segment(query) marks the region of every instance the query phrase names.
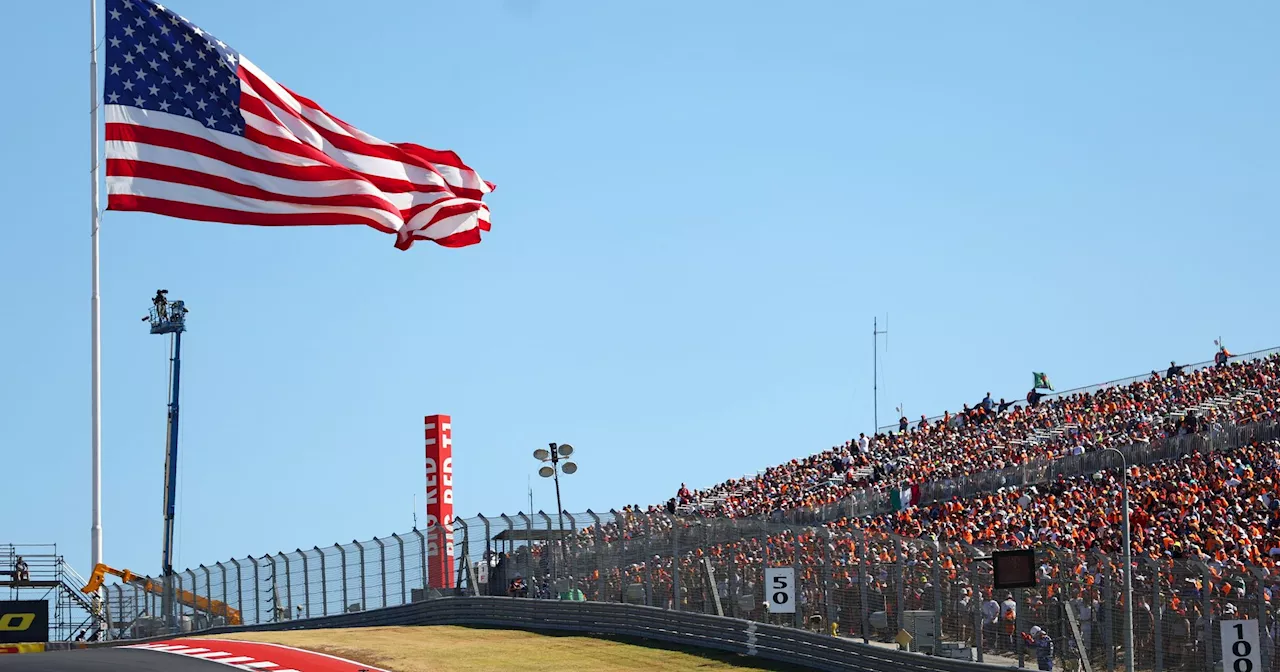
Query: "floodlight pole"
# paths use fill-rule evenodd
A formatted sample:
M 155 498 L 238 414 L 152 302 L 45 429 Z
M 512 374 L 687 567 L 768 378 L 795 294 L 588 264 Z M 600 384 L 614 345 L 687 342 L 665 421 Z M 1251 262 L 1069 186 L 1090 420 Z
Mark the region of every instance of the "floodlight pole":
M 1126 456 L 1117 448 L 1104 448 L 1104 452 L 1113 452 L 1120 457 L 1123 469 L 1121 477 L 1122 503 L 1122 537 L 1124 545 L 1123 559 L 1124 565 L 1123 585 L 1124 613 L 1124 643 L 1126 654 L 1126 672 L 1134 672 L 1132 581 L 1131 536 L 1129 513 L 1129 497 L 1127 484 L 1128 474 L 1128 468 Z
M 554 442 L 549 444 L 553 471 L 553 478 L 555 485 L 557 508 L 557 527 L 562 531 L 563 525 L 562 514 L 563 510 L 559 482 L 558 478 L 560 471 L 558 464 L 559 460 L 558 450 L 559 446 Z
M 542 477 L 550 476 L 554 478 L 557 508 L 557 529 L 556 540 L 563 546 L 563 507 L 559 482 L 559 476 L 561 469 L 559 463 L 562 457 L 566 458 L 570 457 L 572 447 L 566 444 L 560 445 L 554 442 L 549 442 L 549 452 L 541 449 L 534 452 L 534 458 L 542 462 L 550 462 L 550 474 L 540 471 Z M 574 463 L 570 462 L 566 465 L 574 468 Z M 570 469 L 567 473 L 574 473 L 574 469 Z M 550 453 L 544 457 L 542 453 Z M 561 455 L 563 449 L 566 454 Z M 530 488 L 530 495 L 532 498 L 532 492 Z M 557 578 L 553 576 L 553 581 Z

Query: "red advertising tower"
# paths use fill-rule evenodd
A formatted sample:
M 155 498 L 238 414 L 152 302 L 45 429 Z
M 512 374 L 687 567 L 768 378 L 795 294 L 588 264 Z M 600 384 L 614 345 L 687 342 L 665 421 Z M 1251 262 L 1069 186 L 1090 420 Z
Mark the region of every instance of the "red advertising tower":
M 454 565 L 452 454 L 451 418 L 447 415 L 425 415 L 426 528 L 428 542 L 427 555 L 429 587 L 439 589 L 455 587 Z

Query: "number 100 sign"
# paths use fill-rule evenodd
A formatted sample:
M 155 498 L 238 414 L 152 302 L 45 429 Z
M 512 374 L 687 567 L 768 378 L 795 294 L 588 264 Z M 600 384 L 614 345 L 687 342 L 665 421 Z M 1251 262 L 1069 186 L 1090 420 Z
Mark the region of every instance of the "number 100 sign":
M 1259 644 L 1258 620 L 1223 620 L 1221 624 L 1221 642 L 1223 654 L 1223 672 L 1262 672 Z
M 795 613 L 795 573 L 793 567 L 770 567 L 765 569 L 766 588 L 765 592 L 769 613 Z

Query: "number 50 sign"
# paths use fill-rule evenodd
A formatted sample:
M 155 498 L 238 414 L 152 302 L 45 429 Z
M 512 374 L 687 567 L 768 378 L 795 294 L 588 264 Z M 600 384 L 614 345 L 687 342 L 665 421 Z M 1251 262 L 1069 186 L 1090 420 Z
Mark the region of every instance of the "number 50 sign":
M 766 595 L 769 613 L 795 613 L 795 573 L 793 567 L 770 567 L 765 569 Z
M 1258 620 L 1223 620 L 1221 624 L 1221 642 L 1223 654 L 1223 672 L 1261 672 L 1262 668 L 1260 655 Z

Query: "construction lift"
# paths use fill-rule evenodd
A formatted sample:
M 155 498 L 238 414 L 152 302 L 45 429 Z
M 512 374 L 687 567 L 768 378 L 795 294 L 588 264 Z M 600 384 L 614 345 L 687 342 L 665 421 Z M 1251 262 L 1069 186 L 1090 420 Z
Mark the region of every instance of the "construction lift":
M 127 570 L 119 570 L 103 564 L 97 564 L 82 591 L 86 593 L 95 593 L 101 588 L 106 575 L 110 574 L 118 577 L 126 584 L 135 586 L 148 593 L 164 597 L 169 594 L 179 604 L 214 617 L 223 617 L 228 625 L 238 625 L 242 623 L 240 612 L 219 601 L 210 599 L 185 590 L 172 590 L 172 583 L 154 580 Z

